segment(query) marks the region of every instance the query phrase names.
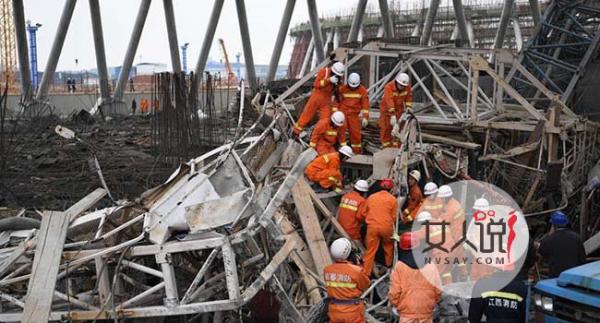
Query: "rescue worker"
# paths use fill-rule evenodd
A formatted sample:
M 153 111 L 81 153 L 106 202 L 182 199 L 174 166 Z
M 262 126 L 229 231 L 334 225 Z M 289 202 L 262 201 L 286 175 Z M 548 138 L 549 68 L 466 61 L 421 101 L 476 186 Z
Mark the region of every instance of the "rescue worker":
M 428 182 L 424 187 L 424 192 L 425 198 L 422 203 L 419 209 L 420 212 L 425 211 L 430 212 L 434 220 L 438 220 L 442 213 L 443 207 L 443 203 L 441 199 L 437 196 L 438 190 L 438 186 L 432 182 Z
M 404 219 L 405 223 L 410 223 L 414 220 L 414 215 L 418 210 L 423 200 L 422 192 L 418 184 L 421 178 L 421 173 L 417 170 L 412 170 L 409 174 L 407 179 L 409 190 L 408 199 L 404 211 Z
M 368 276 L 358 264 L 349 263 L 348 259 L 352 251 L 352 246 L 350 241 L 345 238 L 339 238 L 332 243 L 330 247 L 330 251 L 335 263 L 324 267 L 324 278 L 329 301 L 328 310 L 328 316 L 331 323 L 365 322 L 365 306 L 364 302 L 360 297 L 363 292 L 369 287 L 370 282 Z
M 348 234 L 352 240 L 362 241 L 361 230 L 361 222 L 356 215 L 366 200 L 366 194 L 369 189 L 369 185 L 367 181 L 363 180 L 358 180 L 354 185 L 354 190 L 346 194 L 341 198 L 341 202 L 338 209 L 338 220 L 340 224 Z
M 400 323 L 416 322 L 421 323 L 433 322 L 433 311 L 441 297 L 441 292 L 437 286 L 439 286 L 439 277 L 434 265 L 430 263 L 420 267 L 419 263 L 423 264 L 425 261 L 416 261 L 417 253 L 413 253 L 420 243 L 420 240 L 415 237 L 409 232 L 401 234 L 399 245 L 399 258 L 391 274 L 391 280 L 388 295 L 390 302 L 394 307 L 400 316 Z
M 336 151 L 335 145 L 337 142 L 341 146 L 347 146 L 346 137 L 345 114 L 339 111 L 335 111 L 328 119 L 323 119 L 318 122 L 312 132 L 310 140 L 310 146 L 314 148 L 317 151 L 318 155 L 322 155 Z
M 432 217 L 430 213 L 426 211 L 424 211 L 419 213 L 415 220 L 417 222 L 414 226 L 413 237 L 419 240 L 420 241 L 425 241 L 426 235 L 426 227 L 424 224 L 425 222 L 432 221 Z
M 550 217 L 550 221 L 552 228 L 549 234 L 543 238 L 539 245 L 538 252 L 542 260 L 548 264 L 549 272 L 549 278 L 556 278 L 564 271 L 582 264 L 585 262 L 586 256 L 584 247 L 579 235 L 572 230 L 568 228 L 569 221 L 566 215 L 560 211 L 554 211 Z
M 392 138 L 392 129 L 401 121 L 404 111 L 406 110 L 410 111 L 412 109 L 413 99 L 412 89 L 409 76 L 405 73 L 399 73 L 394 80 L 385 85 L 383 98 L 381 102 L 380 109 L 379 128 L 380 126 L 380 140 L 383 148 L 394 147 L 398 148 L 401 145 L 397 138 Z
M 392 265 L 393 257 L 393 242 L 392 237 L 394 233 L 394 228 L 398 211 L 398 206 L 397 199 L 389 192 L 393 190 L 394 185 L 391 179 L 382 179 L 379 185 L 381 190 L 369 196 L 364 205 L 359 211 L 358 218 L 365 221 L 367 225 L 367 230 L 365 239 L 366 249 L 364 257 L 364 267 L 366 273 L 371 274 L 374 264 L 375 257 L 380 244 L 382 242 L 385 259 L 385 264 L 388 268 Z
M 147 99 L 143 97 L 140 103 L 140 111 L 142 114 L 146 114 L 148 111 L 149 107 L 149 103 Z
M 486 317 L 485 322 L 491 323 L 510 322 L 527 322 L 527 317 L 526 313 L 528 296 L 528 288 L 524 280 L 518 275 L 514 273 L 514 265 L 509 264 L 501 268 L 499 267 L 495 270 L 502 269 L 490 276 L 483 278 L 475 283 L 473 290 L 473 297 L 470 301 L 468 319 L 469 323 L 477 323 L 482 322 L 483 315 Z M 490 286 L 497 285 L 501 280 L 510 282 L 500 290 L 490 290 Z
M 339 151 L 322 155 L 314 159 L 305 169 L 305 174 L 310 181 L 317 183 L 324 189 L 332 189 L 337 192 L 341 192 L 342 186 L 342 175 L 340 169 L 342 159 L 340 158 L 340 154 L 344 156 L 344 160 L 353 156 L 351 148 L 347 146 L 342 146 Z
M 335 62 L 331 67 L 325 67 L 319 71 L 313 84 L 313 89 L 308 101 L 305 105 L 303 110 L 294 127 L 293 132 L 295 135 L 299 135 L 310 122 L 317 113 L 319 113 L 319 120 L 328 120 L 332 112 L 330 104 L 331 104 L 334 93 L 334 89 L 340 82 L 345 72 L 345 67 L 343 63 L 339 62 Z
M 465 214 L 460 202 L 453 198 L 452 199 L 453 193 L 452 188 L 448 185 L 443 185 L 439 187 L 437 196 L 443 201 L 443 208 L 441 218 L 441 220 L 446 221 L 449 225 L 449 234 L 453 241 L 459 241 L 463 234 L 463 224 L 465 220 Z M 460 262 L 456 267 L 452 269 L 453 273 L 453 276 L 462 277 L 466 274 L 466 262 Z M 463 246 L 459 246 L 451 252 L 454 259 L 463 259 L 464 255 L 464 250 Z
M 346 115 L 347 125 L 349 131 L 350 143 L 355 154 L 362 154 L 362 147 L 361 128 L 368 126 L 369 106 L 369 101 L 367 89 L 361 84 L 360 74 L 352 73 L 348 76 L 347 85 L 342 85 L 339 90 L 340 100 L 340 109 Z
M 481 219 L 483 215 L 486 218 L 490 210 L 490 205 L 488 200 L 484 198 L 479 198 L 475 200 L 472 208 L 473 210 L 473 219 Z M 488 266 L 471 266 L 469 273 L 470 278 L 471 276 L 471 281 L 476 281 L 488 276 L 489 276 L 495 272 L 494 267 Z M 469 241 L 475 244 L 479 251 L 479 247 L 480 235 L 474 230 L 471 234 L 472 236 L 468 237 Z M 484 225 L 488 223 L 488 221 L 481 223 Z

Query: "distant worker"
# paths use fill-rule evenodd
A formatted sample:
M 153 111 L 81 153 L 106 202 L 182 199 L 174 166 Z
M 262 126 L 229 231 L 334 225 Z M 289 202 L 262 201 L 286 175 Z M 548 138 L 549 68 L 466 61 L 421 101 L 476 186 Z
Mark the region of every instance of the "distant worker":
M 441 292 L 437 286 L 440 286 L 438 272 L 433 264 L 427 264 L 420 266 L 425 261 L 416 261 L 417 253 L 412 252 L 420 245 L 420 240 L 411 233 L 407 232 L 401 235 L 399 245 L 399 260 L 395 265 L 390 277 L 390 285 L 388 295 L 390 303 L 394 306 L 400 317 L 400 323 L 424 323 L 433 322 L 433 312 L 437 304 L 441 298 Z
M 363 180 L 358 180 L 354 185 L 354 190 L 344 195 L 341 199 L 338 210 L 338 220 L 340 224 L 348 234 L 352 240 L 362 241 L 361 230 L 361 222 L 358 216 L 358 212 L 366 200 L 366 194 L 369 189 L 369 185 L 367 181 Z
M 379 184 L 381 190 L 369 196 L 359 213 L 359 219 L 364 220 L 367 225 L 367 230 L 365 239 L 366 249 L 364 257 L 364 263 L 365 272 L 370 275 L 373 269 L 375 257 L 380 244 L 383 244 L 385 260 L 385 265 L 389 268 L 392 264 L 394 250 L 392 236 L 393 236 L 396 219 L 398 212 L 398 205 L 396 197 L 389 193 L 393 190 L 394 185 L 391 179 L 382 179 Z
M 383 148 L 394 147 L 398 148 L 401 144 L 397 138 L 392 138 L 392 129 L 400 122 L 405 110 L 409 111 L 412 109 L 413 99 L 413 95 L 408 74 L 404 73 L 399 73 L 394 80 L 385 85 L 384 90 L 384 95 L 380 107 L 379 128 L 380 126 L 380 140 Z
M 550 217 L 550 221 L 552 228 L 550 232 L 539 244 L 538 252 L 543 261 L 547 263 L 549 271 L 549 278 L 557 278 L 563 271 L 575 267 L 584 263 L 586 259 L 586 253 L 582 242 L 578 234 L 568 228 L 569 220 L 567 216 L 562 211 L 554 211 Z
M 340 147 L 339 153 L 335 152 L 322 155 L 319 156 L 308 165 L 305 170 L 305 174 L 309 180 L 318 184 L 324 189 L 331 189 L 337 192 L 341 192 L 342 188 L 342 180 L 343 180 L 340 168 L 342 160 L 339 155 L 341 154 L 344 160 L 353 156 L 351 148 L 347 146 Z
M 437 196 L 438 190 L 438 186 L 432 182 L 428 182 L 424 187 L 424 192 L 425 198 L 423 201 L 419 210 L 420 212 L 425 211 L 429 212 L 433 216 L 434 220 L 438 220 L 441 215 L 443 208 L 443 203 L 441 199 Z
M 317 112 L 319 113 L 319 120 L 328 119 L 332 113 L 331 108 L 332 97 L 334 94 L 334 88 L 338 86 L 344 74 L 346 69 L 343 63 L 339 62 L 335 62 L 331 67 L 325 67 L 319 71 L 313 84 L 313 89 L 308 101 L 305 105 L 303 110 L 295 125 L 293 131 L 298 136 L 311 121 Z
M 149 102 L 145 97 L 141 99 L 140 106 L 140 112 L 143 114 L 147 114 L 148 112 L 149 106 Z
M 463 224 L 465 220 L 465 215 L 464 210 L 460 202 L 453 198 L 453 193 L 452 188 L 448 185 L 443 185 L 439 187 L 437 196 L 443 201 L 443 208 L 441 216 L 441 220 L 446 221 L 449 225 L 446 234 L 449 234 L 453 241 L 458 241 L 462 238 L 463 232 Z M 466 262 L 461 262 L 451 269 L 453 277 L 464 277 L 466 274 Z M 452 253 L 454 259 L 463 259 L 464 255 L 464 249 L 462 246 L 458 246 Z
M 137 108 L 137 103 L 134 97 L 131 104 L 132 115 L 135 115 Z
M 355 154 L 362 154 L 362 147 L 361 128 L 368 126 L 369 110 L 369 101 L 367 89 L 361 84 L 360 74 L 355 73 L 351 73 L 348 77 L 347 85 L 342 85 L 339 90 L 340 98 L 340 108 L 346 117 L 351 146 Z
M 310 146 L 314 148 L 320 156 L 329 153 L 337 151 L 335 146 L 337 142 L 341 146 L 347 146 L 345 130 L 346 131 L 345 115 L 340 111 L 336 111 L 331 115 L 329 119 L 323 119 L 318 122 L 312 132 L 310 139 Z
M 365 306 L 364 301 L 360 297 L 365 290 L 369 287 L 370 283 L 368 276 L 360 265 L 347 261 L 351 258 L 352 248 L 351 242 L 345 238 L 339 238 L 332 243 L 330 247 L 331 256 L 335 260 L 334 264 L 329 265 L 324 268 L 324 279 L 329 300 L 328 311 L 329 322 L 334 323 L 365 322 Z
M 423 200 L 423 195 L 421 190 L 419 186 L 419 182 L 421 178 L 421 173 L 417 170 L 412 170 L 409 174 L 407 180 L 409 188 L 408 199 L 404 211 L 404 220 L 406 224 L 412 222 L 415 216 L 416 212 L 418 212 L 420 206 Z
M 153 112 L 155 112 L 159 111 L 160 105 L 159 100 L 155 98 L 153 101 Z
M 129 82 L 129 90 L 130 92 L 134 92 L 135 90 L 133 78 L 130 78 L 128 84 Z

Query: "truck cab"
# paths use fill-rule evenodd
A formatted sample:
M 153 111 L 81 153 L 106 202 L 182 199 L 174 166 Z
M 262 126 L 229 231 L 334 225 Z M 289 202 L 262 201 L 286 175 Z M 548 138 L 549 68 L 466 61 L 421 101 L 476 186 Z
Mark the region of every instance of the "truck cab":
M 600 322 L 600 260 L 567 270 L 561 273 L 558 278 L 542 280 L 537 283 L 534 288 L 534 302 L 536 309 L 536 321 L 553 323 L 558 322 Z

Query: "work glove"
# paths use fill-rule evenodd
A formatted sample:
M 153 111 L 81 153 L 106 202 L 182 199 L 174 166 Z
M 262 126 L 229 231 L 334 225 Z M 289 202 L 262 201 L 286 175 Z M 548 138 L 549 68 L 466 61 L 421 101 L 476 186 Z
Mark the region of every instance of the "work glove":
M 361 121 L 362 128 L 366 128 L 367 127 L 369 123 L 367 118 L 362 118 Z
M 400 237 L 398 233 L 395 230 L 391 238 L 391 239 L 396 241 L 398 242 L 400 241 Z
M 406 113 L 403 113 L 401 118 L 401 122 L 404 122 L 408 120 L 409 116 L 409 114 L 405 112 Z
M 394 114 L 393 116 L 391 116 L 390 120 L 390 124 L 393 128 L 394 127 L 397 125 L 397 118 Z
M 339 80 L 338 76 L 334 75 L 330 77 L 329 80 L 331 83 L 337 85 L 339 81 Z

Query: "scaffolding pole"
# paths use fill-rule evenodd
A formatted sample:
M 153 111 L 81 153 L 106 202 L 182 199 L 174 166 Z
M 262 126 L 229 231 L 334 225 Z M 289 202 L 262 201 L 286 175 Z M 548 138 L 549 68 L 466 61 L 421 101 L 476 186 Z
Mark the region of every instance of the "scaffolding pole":
M 420 41 L 421 45 L 428 45 L 430 39 L 435 17 L 437 13 L 440 2 L 440 0 L 431 0 L 429 8 L 427 12 L 422 34 Z
M 256 90 L 258 89 L 252 50 L 250 35 L 249 34 L 247 17 L 244 0 L 236 0 L 236 4 L 239 26 L 240 30 L 244 56 L 246 71 L 246 76 L 249 82 L 251 89 Z
M 27 37 L 25 27 L 24 8 L 22 0 L 12 0 L 13 19 L 15 27 L 19 68 L 21 79 L 21 85 L 22 95 L 26 103 L 31 100 L 32 94 L 32 86 L 29 61 L 28 58 L 29 54 L 27 44 Z
M 173 0 L 163 0 L 163 4 L 165 17 L 166 26 L 170 52 L 171 57 L 172 69 L 175 74 L 181 72 L 181 62 L 179 52 L 179 46 L 177 36 L 176 22 L 173 5 Z
M 313 38 L 315 46 L 315 52 L 318 63 L 322 62 L 325 57 L 323 49 L 324 47 L 321 28 L 316 4 L 315 0 L 307 0 L 307 3 L 310 21 L 312 33 Z
M 348 37 L 347 41 L 352 42 L 357 41 L 359 32 L 362 25 L 362 23 L 368 0 L 359 0 L 354 17 L 353 18 Z
M 539 25 L 541 21 L 541 14 L 539 2 L 538 0 L 529 0 L 531 13 L 533 19 L 534 25 L 535 26 Z
M 461 41 L 461 46 L 469 42 L 468 32 L 466 19 L 462 2 L 462 0 L 453 0 L 453 4 L 457 23 L 459 33 L 459 37 L 458 37 Z
M 114 97 L 115 100 L 120 100 L 122 99 L 125 86 L 129 78 L 129 75 L 137 49 L 150 6 L 152 0 L 142 0 L 138 12 L 134 26 L 119 76 L 117 84 L 115 88 Z
M 291 19 L 295 6 L 296 0 L 288 0 L 285 7 L 281 22 L 274 47 L 269 66 L 267 77 L 267 82 L 273 81 L 275 77 L 279 63 L 282 51 L 289 27 Z
M 390 14 L 389 8 L 387 0 L 379 0 L 379 5 L 381 14 L 382 24 L 384 28 L 385 34 L 385 36 L 389 39 L 395 38 L 394 37 L 394 32 L 392 18 Z
M 108 74 L 105 51 L 105 47 L 104 43 L 99 0 L 89 0 L 90 11 L 94 41 L 96 59 L 99 81 L 100 93 L 103 100 L 110 98 L 110 93 L 108 79 Z
M 204 71 L 215 33 L 222 9 L 223 8 L 224 0 L 215 0 L 205 35 L 203 40 L 201 49 L 200 54 L 197 61 L 194 73 L 195 73 L 198 79 L 202 78 L 204 76 L 202 74 Z M 194 93 L 198 91 L 198 87 L 200 82 L 195 82 L 195 88 L 191 89 Z
M 53 79 L 66 36 L 75 7 L 76 3 L 76 0 L 66 0 L 63 9 L 57 30 L 55 34 L 54 40 L 42 79 L 39 88 L 36 98 L 37 100 L 41 100 L 45 98 L 48 92 L 49 87 Z
M 500 19 L 499 26 L 497 30 L 493 49 L 501 48 L 503 45 L 506 33 L 510 20 L 512 13 L 512 8 L 515 0 L 505 0 Z

